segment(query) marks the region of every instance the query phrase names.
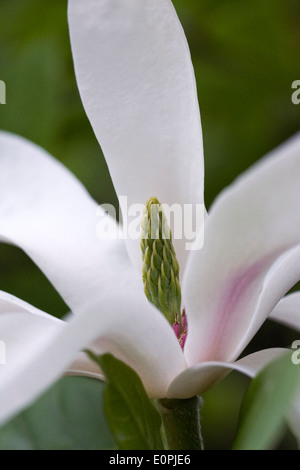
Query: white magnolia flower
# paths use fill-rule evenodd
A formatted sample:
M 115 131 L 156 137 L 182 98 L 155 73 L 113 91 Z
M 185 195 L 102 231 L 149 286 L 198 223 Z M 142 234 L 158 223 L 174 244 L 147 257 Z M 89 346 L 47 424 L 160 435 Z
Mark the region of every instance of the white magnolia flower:
M 80 183 L 59 163 L 41 149 L 19 137 L 2 132 L 0 138 L 0 240 L 20 246 L 45 274 L 70 307 L 72 315 L 61 321 L 4 292 L 0 292 L 0 334 L 7 347 L 7 364 L 0 366 L 0 420 L 6 419 L 31 401 L 65 370 L 96 376 L 100 373 L 79 351 L 93 342 L 93 348 L 97 353 L 111 352 L 134 368 L 140 376 L 149 395 L 153 397 L 187 398 L 202 393 L 233 369 L 252 375 L 280 352 L 276 349 L 264 350 L 237 361 L 245 347 L 281 299 L 300 278 L 300 135 L 296 136 L 266 157 L 243 175 L 217 198 L 206 220 L 204 249 L 186 252 L 184 241 L 177 240 L 175 245 L 182 275 L 182 296 L 188 320 L 188 336 L 183 350 L 165 317 L 149 303 L 143 293 L 139 241 L 115 239 L 98 240 L 96 229 L 99 209 Z M 69 0 L 69 18 L 72 48 L 78 84 L 84 106 L 107 161 L 117 194 L 128 196 L 128 204 L 143 202 L 155 195 L 163 203 L 203 204 L 203 157 L 201 128 L 194 74 L 186 39 L 170 0 Z M 296 297 L 295 315 L 290 315 L 292 325 L 299 324 L 300 296 Z M 282 319 L 285 310 L 277 307 L 276 318 Z

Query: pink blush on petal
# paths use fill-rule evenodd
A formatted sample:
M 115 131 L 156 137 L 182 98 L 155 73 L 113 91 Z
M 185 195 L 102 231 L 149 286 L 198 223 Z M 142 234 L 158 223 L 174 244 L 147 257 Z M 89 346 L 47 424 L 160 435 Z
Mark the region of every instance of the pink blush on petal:
M 252 318 L 245 318 L 242 313 L 244 305 L 249 305 L 249 301 L 256 303 L 262 285 L 260 281 L 261 277 L 266 275 L 266 273 L 270 268 L 273 263 L 285 250 L 283 249 L 272 253 L 262 258 L 245 268 L 244 267 L 237 271 L 225 284 L 217 309 L 217 314 L 215 315 L 210 327 L 210 331 L 207 333 L 211 338 L 209 347 L 201 353 L 201 361 L 210 360 L 223 360 L 230 361 L 235 359 L 228 350 L 227 344 L 232 344 L 226 338 L 232 338 L 232 329 L 239 329 L 243 320 L 245 326 L 245 331 Z

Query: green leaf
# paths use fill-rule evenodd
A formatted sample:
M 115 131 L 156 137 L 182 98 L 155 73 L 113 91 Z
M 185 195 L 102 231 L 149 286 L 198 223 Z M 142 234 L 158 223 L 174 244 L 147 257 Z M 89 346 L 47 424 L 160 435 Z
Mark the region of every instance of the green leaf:
M 115 448 L 115 443 L 107 425 L 102 409 L 102 392 L 105 384 L 97 380 L 80 377 L 64 377 L 31 406 L 7 424 L 0 428 L 0 450 L 102 450 Z
M 271 448 L 280 434 L 284 420 L 285 415 L 294 396 L 299 382 L 299 369 L 292 363 L 290 354 L 281 357 L 269 365 L 252 381 L 243 401 L 241 409 L 240 421 L 235 443 L 233 447 L 234 450 L 262 450 Z
M 107 379 L 107 384 L 103 394 L 104 404 L 104 410 L 112 433 L 118 445 L 120 450 L 163 450 L 163 446 L 161 436 L 161 419 L 159 414 L 153 403 L 149 398 L 138 375 L 128 366 L 108 353 L 102 356 L 97 356 L 89 352 L 90 357 L 99 364 Z

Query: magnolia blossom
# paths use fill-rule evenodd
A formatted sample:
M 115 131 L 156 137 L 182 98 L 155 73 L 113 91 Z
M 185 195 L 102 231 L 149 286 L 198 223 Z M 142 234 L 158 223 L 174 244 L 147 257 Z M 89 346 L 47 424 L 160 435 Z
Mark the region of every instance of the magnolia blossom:
M 251 376 L 280 353 L 280 349 L 263 350 L 239 360 L 245 347 L 274 309 L 277 320 L 288 319 L 293 326 L 299 326 L 300 295 L 296 295 L 290 309 L 289 297 L 277 304 L 300 278 L 300 134 L 295 136 L 256 164 L 220 194 L 205 219 L 205 243 L 201 250 L 186 250 L 184 240 L 175 240 L 175 248 L 180 266 L 183 305 L 188 319 L 188 335 L 182 350 L 172 327 L 158 310 L 146 300 L 143 289 L 139 240 L 97 237 L 98 205 L 70 172 L 43 150 L 20 137 L 2 131 L 0 138 L 0 239 L 23 249 L 50 280 L 70 308 L 71 313 L 63 320 L 59 320 L 4 292 L 0 293 L 0 339 L 6 343 L 7 365 L 0 365 L 0 420 L 5 420 L 29 403 L 65 371 L 101 378 L 101 372 L 79 351 L 88 346 L 98 353 L 110 352 L 137 370 L 150 397 L 188 398 L 204 392 L 232 370 L 238 370 Z M 203 204 L 203 155 L 201 125 L 194 74 L 186 39 L 170 0 L 69 0 L 69 24 L 76 75 L 83 105 L 105 156 L 117 194 L 128 198 L 129 203 L 144 203 L 153 195 L 166 204 Z

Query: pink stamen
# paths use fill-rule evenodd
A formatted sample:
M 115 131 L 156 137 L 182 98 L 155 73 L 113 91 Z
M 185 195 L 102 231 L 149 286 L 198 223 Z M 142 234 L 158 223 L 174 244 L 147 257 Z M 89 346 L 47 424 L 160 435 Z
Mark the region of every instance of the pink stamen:
M 180 332 L 180 324 L 177 320 L 172 326 L 174 332 L 177 338 L 178 336 L 179 338 Z
M 188 328 L 186 313 L 185 315 L 185 310 L 183 309 L 181 320 L 181 324 L 176 320 L 172 327 L 175 334 L 178 339 L 180 345 L 184 350 L 185 341 L 186 343 L 187 331 L 187 326 Z M 183 331 L 183 333 L 180 332 Z
M 183 350 L 184 348 L 187 336 L 187 331 L 186 331 L 182 334 L 181 335 L 179 339 L 179 343 L 181 346 Z

